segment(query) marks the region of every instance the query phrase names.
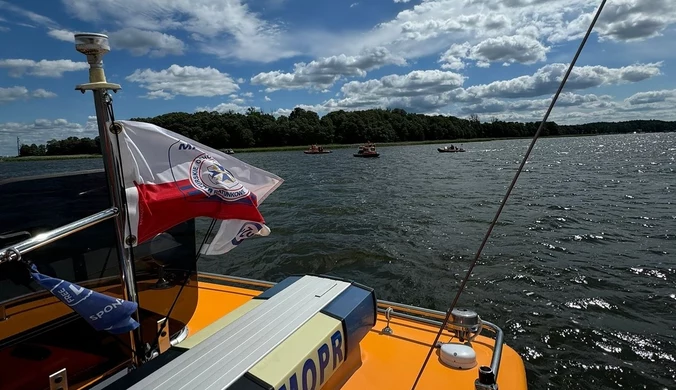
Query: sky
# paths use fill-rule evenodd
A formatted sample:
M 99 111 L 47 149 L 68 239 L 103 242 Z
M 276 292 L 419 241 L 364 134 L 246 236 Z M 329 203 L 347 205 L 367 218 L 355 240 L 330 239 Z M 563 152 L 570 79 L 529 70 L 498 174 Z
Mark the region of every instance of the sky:
M 288 114 L 295 106 L 325 114 L 331 111 L 376 108 L 402 108 L 410 112 L 466 117 L 475 113 L 482 120 L 540 121 L 601 0 L 191 0 L 0 0 L 0 155 L 16 155 L 16 137 L 28 145 L 71 136 L 97 136 L 91 92 L 83 95 L 73 87 L 88 80 L 86 58 L 74 49 L 74 32 L 106 33 L 110 39 L 111 51 L 103 58 L 108 81 L 121 84 L 123 89 L 113 96 L 116 118 L 149 117 L 176 111 L 244 111 L 251 106 L 276 115 Z M 676 120 L 676 79 L 671 68 L 676 61 L 676 7 L 673 0 L 609 0 L 549 120 L 564 124 L 642 119 Z

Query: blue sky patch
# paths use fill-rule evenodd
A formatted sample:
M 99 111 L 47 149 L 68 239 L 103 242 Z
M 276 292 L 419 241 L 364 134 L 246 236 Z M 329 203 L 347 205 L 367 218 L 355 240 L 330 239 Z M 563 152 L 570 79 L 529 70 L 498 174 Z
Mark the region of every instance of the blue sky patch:
M 586 0 L 400 0 L 342 1 L 278 0 L 106 0 L 0 1 L 0 155 L 14 155 L 17 135 L 25 143 L 43 143 L 52 138 L 96 136 L 92 97 L 75 91 L 74 85 L 88 81 L 86 58 L 74 50 L 73 32 L 108 33 L 112 51 L 104 57 L 107 79 L 124 87 L 115 97 L 116 114 L 121 118 L 153 116 L 174 111 L 244 111 L 251 106 L 282 116 L 298 106 L 323 114 L 335 110 L 356 110 L 377 107 L 401 108 L 419 113 L 467 116 L 475 113 L 483 120 L 539 121 L 599 3 Z M 675 120 L 676 80 L 668 74 L 676 52 L 665 50 L 675 40 L 676 9 L 670 0 L 615 0 L 608 3 L 550 119 L 563 123 L 641 119 Z

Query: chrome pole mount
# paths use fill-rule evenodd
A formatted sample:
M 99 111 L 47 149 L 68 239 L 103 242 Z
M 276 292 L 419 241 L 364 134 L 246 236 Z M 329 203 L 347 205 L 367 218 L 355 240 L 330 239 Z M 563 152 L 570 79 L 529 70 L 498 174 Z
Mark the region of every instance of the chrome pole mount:
M 472 310 L 461 308 L 457 308 L 452 311 L 447 325 L 447 329 L 452 330 L 460 342 L 471 341 L 478 336 L 483 327 L 483 323 L 477 313 Z

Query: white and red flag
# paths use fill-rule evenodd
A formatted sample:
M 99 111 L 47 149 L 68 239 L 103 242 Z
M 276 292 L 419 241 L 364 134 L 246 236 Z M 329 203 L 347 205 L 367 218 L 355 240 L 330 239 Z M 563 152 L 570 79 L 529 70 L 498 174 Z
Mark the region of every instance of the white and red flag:
M 111 137 L 111 147 L 122 168 L 128 206 L 130 227 L 126 226 L 126 236 L 135 236 L 137 245 L 174 226 L 196 217 L 207 217 L 222 220 L 221 225 L 212 243 L 205 247 L 202 252 L 211 255 L 222 254 L 232 249 L 244 239 L 256 235 L 264 236 L 271 233 L 257 207 L 284 181 L 275 175 L 245 163 L 233 157 L 153 124 L 133 121 L 115 121 L 123 127 L 119 135 L 119 152 L 116 137 Z

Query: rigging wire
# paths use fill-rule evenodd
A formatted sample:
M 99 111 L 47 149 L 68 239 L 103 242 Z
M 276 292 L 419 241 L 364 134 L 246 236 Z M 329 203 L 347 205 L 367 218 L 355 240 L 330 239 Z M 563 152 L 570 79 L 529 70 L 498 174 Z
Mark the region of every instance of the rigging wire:
M 184 288 L 187 284 L 189 280 L 192 275 L 192 270 L 188 270 L 185 277 L 166 316 L 166 320 L 162 324 L 160 328 L 157 333 L 152 345 L 159 345 L 159 339 L 164 329 L 167 325 L 171 314 Z M 217 219 L 212 219 L 210 224 L 204 236 L 201 244 L 197 251 L 195 259 L 195 263 L 198 261 L 201 255 L 202 248 L 204 247 L 208 238 L 211 234 L 216 223 Z
M 530 155 L 559 96 L 570 74 L 596 23 L 607 0 L 602 0 L 589 27 L 580 44 L 542 120 L 511 182 L 503 199 L 500 204 L 496 213 L 466 273 L 450 306 L 447 311 L 446 316 L 436 336 L 434 341 L 431 345 L 425 360 L 417 376 L 412 388 L 414 390 L 418 383 L 433 351 L 438 342 L 441 335 L 446 326 L 451 314 L 457 303 L 473 271 L 505 205 L 527 160 Z

